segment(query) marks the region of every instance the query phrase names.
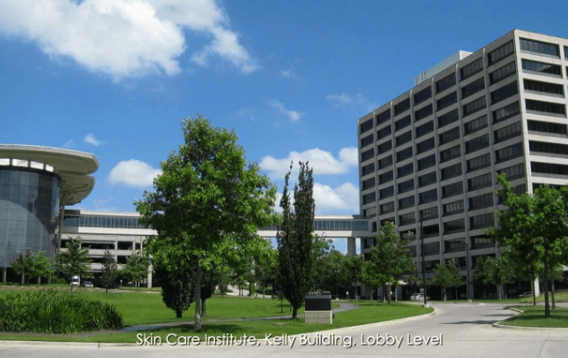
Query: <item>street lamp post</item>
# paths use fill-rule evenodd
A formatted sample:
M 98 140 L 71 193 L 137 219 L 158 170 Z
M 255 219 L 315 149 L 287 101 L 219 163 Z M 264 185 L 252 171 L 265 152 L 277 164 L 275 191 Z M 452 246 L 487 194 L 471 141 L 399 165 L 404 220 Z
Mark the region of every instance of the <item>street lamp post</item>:
M 424 244 L 422 228 L 422 216 L 420 213 L 420 219 L 418 227 L 418 234 L 420 235 L 421 245 L 422 271 L 423 281 L 424 301 L 424 305 L 427 305 L 427 293 L 426 282 L 425 269 L 424 248 Z

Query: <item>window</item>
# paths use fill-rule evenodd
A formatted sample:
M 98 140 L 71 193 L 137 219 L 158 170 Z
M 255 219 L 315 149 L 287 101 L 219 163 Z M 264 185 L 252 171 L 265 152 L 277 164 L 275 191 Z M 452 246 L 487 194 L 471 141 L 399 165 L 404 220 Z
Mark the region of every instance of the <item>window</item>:
M 464 204 L 463 200 L 459 200 L 446 204 L 443 205 L 443 215 L 446 216 L 464 212 Z
M 405 247 L 406 251 L 407 249 L 407 255 L 410 257 L 417 257 L 416 246 L 408 246 L 410 247 Z
M 440 243 L 438 242 L 434 242 L 432 243 L 428 243 L 423 245 L 424 247 L 424 255 L 438 255 L 440 251 Z M 435 264 L 432 268 L 432 269 L 435 268 Z
M 459 163 L 445 168 L 441 170 L 442 180 L 446 180 L 460 175 L 462 174 L 462 170 L 461 163 Z
M 463 231 L 465 230 L 465 220 L 463 219 L 459 219 L 450 221 L 444 223 L 444 233 L 446 234 Z
M 377 215 L 376 208 L 376 207 L 372 206 L 374 207 L 368 208 L 363 210 L 364 217 L 368 218 L 373 217 Z
M 381 113 L 376 116 L 376 125 L 382 124 L 391 118 L 390 111 L 390 109 L 387 110 Z
M 418 161 L 418 171 L 428 168 L 435 165 L 436 163 L 435 154 L 433 154 L 431 155 L 426 157 L 419 160 Z
M 428 208 L 420 211 L 421 219 L 424 220 L 429 220 L 438 218 L 439 214 L 438 213 L 438 207 L 436 206 L 434 207 Z
M 484 155 L 468 160 L 467 163 L 468 172 L 472 172 L 483 168 L 489 167 L 491 164 L 490 154 L 484 154 Z
M 446 198 L 461 194 L 463 193 L 463 183 L 460 181 L 455 183 L 447 185 L 442 187 L 442 198 Z
M 486 108 L 486 101 L 485 96 L 483 96 L 463 106 L 463 115 L 464 117 L 479 111 L 485 108 Z
M 410 213 L 399 215 L 399 225 L 404 225 L 411 224 L 416 222 L 415 217 L 415 213 L 413 212 L 411 213 Z
M 407 230 L 403 232 L 400 233 L 401 240 L 412 241 L 416 239 L 416 229 L 410 229 L 412 230 Z
M 553 143 L 534 141 L 529 141 L 529 149 L 531 152 L 535 152 L 555 154 L 565 155 L 568 154 L 568 146 L 563 144 Z
M 456 77 L 455 73 L 453 73 L 448 76 L 447 76 L 436 82 L 436 93 L 440 93 L 445 90 L 455 85 L 456 83 Z
M 395 116 L 409 109 L 410 107 L 410 100 L 408 97 L 407 99 L 399 103 L 394 106 L 394 112 Z
M 370 119 L 360 125 L 360 133 L 362 134 L 373 128 L 373 123 L 372 119 Z
M 377 131 L 377 141 L 391 134 L 391 126 L 389 125 Z
M 360 147 L 362 148 L 374 142 L 372 133 L 371 135 L 368 136 L 362 139 L 360 143 L 361 143 Z
M 395 202 L 391 202 L 384 204 L 380 205 L 380 210 L 381 214 L 390 213 L 388 212 L 393 212 L 395 208 L 394 203 Z
M 416 128 L 416 138 L 420 137 L 424 135 L 433 131 L 434 130 L 433 121 L 431 121 L 427 123 Z
M 457 102 L 457 92 L 452 92 L 452 93 L 438 100 L 437 101 L 437 109 L 438 111 L 443 109 Z
M 439 230 L 439 226 L 437 224 L 435 225 L 424 226 L 422 231 L 425 238 L 430 237 L 438 236 L 440 232 Z
M 394 195 L 394 187 L 392 186 L 390 186 L 379 191 L 379 198 L 382 199 L 389 197 Z
M 363 204 L 368 204 L 366 203 L 374 202 L 375 200 L 376 193 L 374 192 L 364 195 L 363 196 Z
M 398 185 L 398 194 L 403 193 L 414 189 L 414 179 L 413 179 L 406 181 L 399 184 Z
M 546 74 L 556 76 L 562 76 L 561 66 L 552 64 L 534 61 L 522 59 L 522 66 L 523 70 L 541 73 L 542 74 Z
M 564 46 L 564 59 L 567 60 L 568 60 L 568 47 Z
M 490 84 L 494 84 L 516 73 L 516 65 L 514 61 L 500 68 L 493 72 L 489 75 L 490 80 Z
M 488 64 L 491 65 L 500 61 L 505 58 L 514 53 L 514 47 L 513 40 L 511 40 L 511 41 L 488 53 L 487 57 L 488 59 Z
M 379 184 L 387 183 L 388 182 L 393 180 L 393 171 L 390 171 L 379 175 L 378 180 L 379 178 Z
M 508 181 L 509 181 L 526 176 L 525 175 L 524 164 L 523 163 L 516 165 L 506 168 L 499 170 L 498 173 L 503 173 L 505 174 Z
M 438 197 L 437 194 L 437 189 L 433 189 L 419 194 L 419 200 L 420 204 L 424 204 L 429 202 L 436 201 Z
M 490 227 L 494 226 L 494 217 L 493 213 L 487 213 L 489 214 L 484 214 L 476 216 L 470 218 L 470 225 L 471 229 L 478 229 L 483 228 Z
M 477 249 L 495 247 L 495 242 L 489 237 L 482 235 L 478 236 L 472 236 L 471 239 L 472 245 L 472 249 Z
M 458 109 L 455 109 L 443 115 L 438 117 L 438 128 L 440 128 L 456 121 L 460 118 L 459 117 Z
M 519 102 L 515 102 L 511 104 L 497 110 L 493 111 L 492 116 L 493 114 L 493 123 L 495 124 L 515 116 L 516 115 L 520 113 Z
M 522 143 L 517 143 L 517 144 L 501 149 L 496 152 L 496 158 L 497 162 L 503 162 L 512 159 L 516 158 L 522 155 L 523 153 Z
M 435 147 L 435 142 L 434 138 L 431 138 L 417 144 L 416 146 L 417 154 L 420 154 L 429 150 Z
M 484 77 L 482 77 L 475 81 L 474 81 L 468 85 L 465 86 L 461 89 L 462 93 L 462 99 L 464 99 L 484 89 L 485 89 Z
M 411 147 L 409 147 L 397 153 L 396 154 L 397 158 L 397 162 L 399 162 L 407 159 L 412 157 L 413 153 L 413 148 Z
M 559 45 L 532 40 L 525 39 L 521 38 L 520 40 L 521 44 L 521 48 L 523 51 L 527 51 L 542 54 L 548 55 L 556 57 L 560 57 L 559 49 Z
M 460 138 L 460 127 L 456 127 L 439 135 L 439 141 L 440 145 L 442 145 L 450 142 L 456 139 Z
M 492 92 L 491 93 L 491 98 L 492 104 L 494 104 L 500 102 L 517 94 L 518 93 L 517 82 L 518 81 L 515 81 L 502 87 Z
M 563 104 L 540 101 L 526 99 L 526 106 L 527 110 L 549 114 L 555 114 L 565 116 L 566 114 L 565 105 Z
M 403 166 L 397 169 L 397 177 L 400 178 L 411 174 L 414 172 L 413 163 L 409 163 L 409 164 Z
M 466 153 L 471 153 L 481 149 L 486 148 L 489 146 L 489 134 L 486 134 L 479 137 L 473 139 L 467 142 L 466 143 Z
M 458 238 L 460 239 L 445 240 L 444 242 L 445 252 L 447 253 L 463 251 L 466 249 L 465 238 Z
M 560 124 L 540 121 L 528 120 L 527 123 L 529 131 L 535 131 L 566 136 L 567 136 L 568 132 L 568 127 L 564 124 Z
M 414 94 L 414 105 L 416 105 L 430 98 L 431 98 L 432 94 L 431 87 L 428 87 Z
M 419 187 L 422 187 L 437 182 L 437 177 L 436 172 L 432 172 L 418 177 L 418 183 Z
M 423 119 L 433 113 L 433 109 L 432 104 L 430 104 L 416 111 L 415 112 L 415 122 L 419 122 L 418 121 Z
M 411 123 L 411 116 L 409 115 L 395 122 L 395 130 L 397 131 L 410 125 Z
M 375 186 L 375 179 L 373 176 L 372 178 L 365 180 L 362 183 L 362 190 L 365 190 L 371 188 Z
M 399 200 L 399 210 L 415 206 L 415 199 L 414 195 L 407 197 Z
M 468 191 L 478 190 L 479 189 L 487 187 L 492 186 L 493 182 L 493 177 L 492 173 L 489 173 L 468 179 Z
M 374 157 L 374 148 L 372 148 L 366 151 L 361 154 L 361 162 L 363 162 Z
M 495 143 L 496 143 L 515 137 L 519 136 L 521 133 L 521 122 L 517 122 L 510 125 L 494 131 L 494 137 Z
M 366 175 L 370 173 L 374 172 L 374 163 L 371 163 L 367 165 L 362 167 L 362 176 Z
M 476 60 L 460 69 L 460 73 L 462 81 L 483 70 L 483 60 L 484 59 L 480 58 Z
M 533 173 L 537 173 L 557 175 L 568 175 L 568 166 L 564 165 L 535 162 L 531 162 L 531 169 Z
M 381 154 L 386 152 L 392 149 L 392 141 L 390 140 L 388 141 L 383 143 L 378 146 L 377 149 L 378 154 Z
M 470 134 L 487 127 L 488 123 L 487 117 L 488 116 L 484 115 L 480 117 L 470 121 L 464 124 L 465 134 Z
M 396 138 L 396 145 L 397 147 L 406 143 L 410 142 L 412 139 L 412 131 L 409 131 L 397 137 Z
M 525 90 L 535 91 L 540 92 L 560 95 L 563 96 L 564 94 L 563 87 L 562 85 L 545 82 L 536 81 L 532 80 L 524 79 L 524 86 Z
M 459 144 L 455 146 L 440 152 L 440 163 L 442 163 L 461 156 L 461 144 Z
M 379 169 L 383 169 L 389 167 L 393 164 L 393 159 L 391 155 L 388 156 L 383 158 L 378 161 L 378 167 Z

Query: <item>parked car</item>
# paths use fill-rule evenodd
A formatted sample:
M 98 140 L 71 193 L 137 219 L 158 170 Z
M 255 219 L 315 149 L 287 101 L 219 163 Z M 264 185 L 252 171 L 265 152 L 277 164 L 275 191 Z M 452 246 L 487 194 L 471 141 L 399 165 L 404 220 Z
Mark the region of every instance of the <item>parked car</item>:
M 413 293 L 411 297 L 411 301 L 420 301 L 424 300 L 424 294 L 422 293 Z M 427 300 L 431 299 L 428 296 L 427 295 Z
M 88 281 L 84 281 L 83 284 L 84 287 L 89 288 L 93 288 L 94 286 L 92 282 Z
M 70 284 L 73 286 L 80 286 L 80 280 L 79 276 L 72 276 Z
M 532 293 L 533 292 L 529 291 L 524 293 L 520 295 L 519 294 L 519 298 L 521 298 L 532 297 Z

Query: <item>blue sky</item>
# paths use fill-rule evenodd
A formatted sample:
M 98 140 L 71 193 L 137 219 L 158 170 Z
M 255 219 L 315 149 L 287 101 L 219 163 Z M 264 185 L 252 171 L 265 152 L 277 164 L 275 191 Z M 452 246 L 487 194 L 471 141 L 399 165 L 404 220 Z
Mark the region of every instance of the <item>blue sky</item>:
M 290 160 L 309 160 L 314 168 L 317 212 L 323 214 L 355 214 L 359 213 L 356 124 L 360 117 L 412 87 L 414 76 L 461 50 L 474 51 L 516 28 L 568 38 L 567 5 L 542 6 L 520 1 L 476 1 L 463 6 L 450 2 L 323 1 L 277 1 L 95 0 L 77 1 L 65 0 L 0 0 L 0 142 L 61 147 L 94 153 L 100 161 L 94 192 L 77 207 L 91 210 L 134 211 L 133 201 L 151 188 L 151 178 L 159 173 L 160 164 L 181 142 L 181 119 L 202 114 L 216 126 L 234 128 L 249 160 L 256 161 L 281 189 Z

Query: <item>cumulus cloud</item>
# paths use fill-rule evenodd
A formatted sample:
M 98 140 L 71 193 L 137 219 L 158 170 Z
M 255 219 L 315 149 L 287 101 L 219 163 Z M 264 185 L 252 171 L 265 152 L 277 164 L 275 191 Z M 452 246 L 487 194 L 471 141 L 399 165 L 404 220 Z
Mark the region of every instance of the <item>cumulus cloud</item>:
M 300 112 L 293 110 L 288 110 L 280 101 L 274 100 L 272 100 L 267 103 L 271 106 L 276 109 L 282 114 L 288 116 L 291 121 L 295 122 L 299 121 L 303 114 Z
M 84 141 L 87 143 L 91 144 L 95 146 L 99 146 L 103 143 L 102 142 L 96 139 L 93 134 L 90 133 L 84 137 Z
M 298 77 L 293 68 L 290 68 L 286 70 L 282 70 L 281 73 L 282 76 L 289 79 L 298 79 Z
M 0 33 L 21 37 L 36 42 L 43 52 L 53 57 L 67 56 L 87 69 L 111 75 L 115 80 L 163 72 L 169 75 L 180 73 L 179 57 L 189 47 L 185 42 L 184 31 L 192 31 L 210 38 L 212 42 L 193 53 L 192 60 L 199 65 L 206 65 L 211 57 L 217 57 L 227 61 L 243 72 L 248 73 L 258 68 L 257 62 L 239 42 L 239 34 L 229 29 L 229 19 L 225 11 L 216 0 L 87 0 L 78 2 L 71 0 L 20 0 L 0 2 L 0 11 L 3 15 L 3 20 L 0 24 Z
M 263 157 L 259 164 L 263 171 L 267 171 L 270 178 L 283 178 L 288 171 L 290 166 L 290 162 L 293 160 L 295 173 L 297 173 L 299 161 L 308 162 L 310 167 L 313 168 L 314 175 L 341 174 L 348 172 L 350 167 L 357 166 L 358 162 L 357 153 L 357 148 L 353 147 L 342 148 L 339 152 L 339 158 L 335 158 L 330 152 L 322 150 L 318 148 L 310 149 L 300 153 L 293 150 L 286 158 L 277 159 L 271 156 L 267 156 Z
M 337 107 L 343 107 L 349 105 L 363 106 L 366 110 L 370 111 L 377 107 L 375 103 L 368 100 L 363 94 L 359 93 L 355 95 L 351 95 L 346 93 L 339 94 L 331 94 L 326 96 L 326 99 L 332 102 L 334 102 Z
M 151 166 L 144 162 L 134 159 L 126 161 L 121 161 L 111 170 L 107 181 L 112 185 L 118 185 L 139 188 L 144 188 L 153 184 L 153 179 L 161 174 L 161 170 L 152 168 Z
M 316 206 L 316 211 L 319 213 L 323 213 L 339 209 L 347 213 L 354 213 L 359 211 L 359 190 L 352 184 L 348 182 L 332 189 L 330 186 L 319 183 L 314 183 L 314 198 Z

